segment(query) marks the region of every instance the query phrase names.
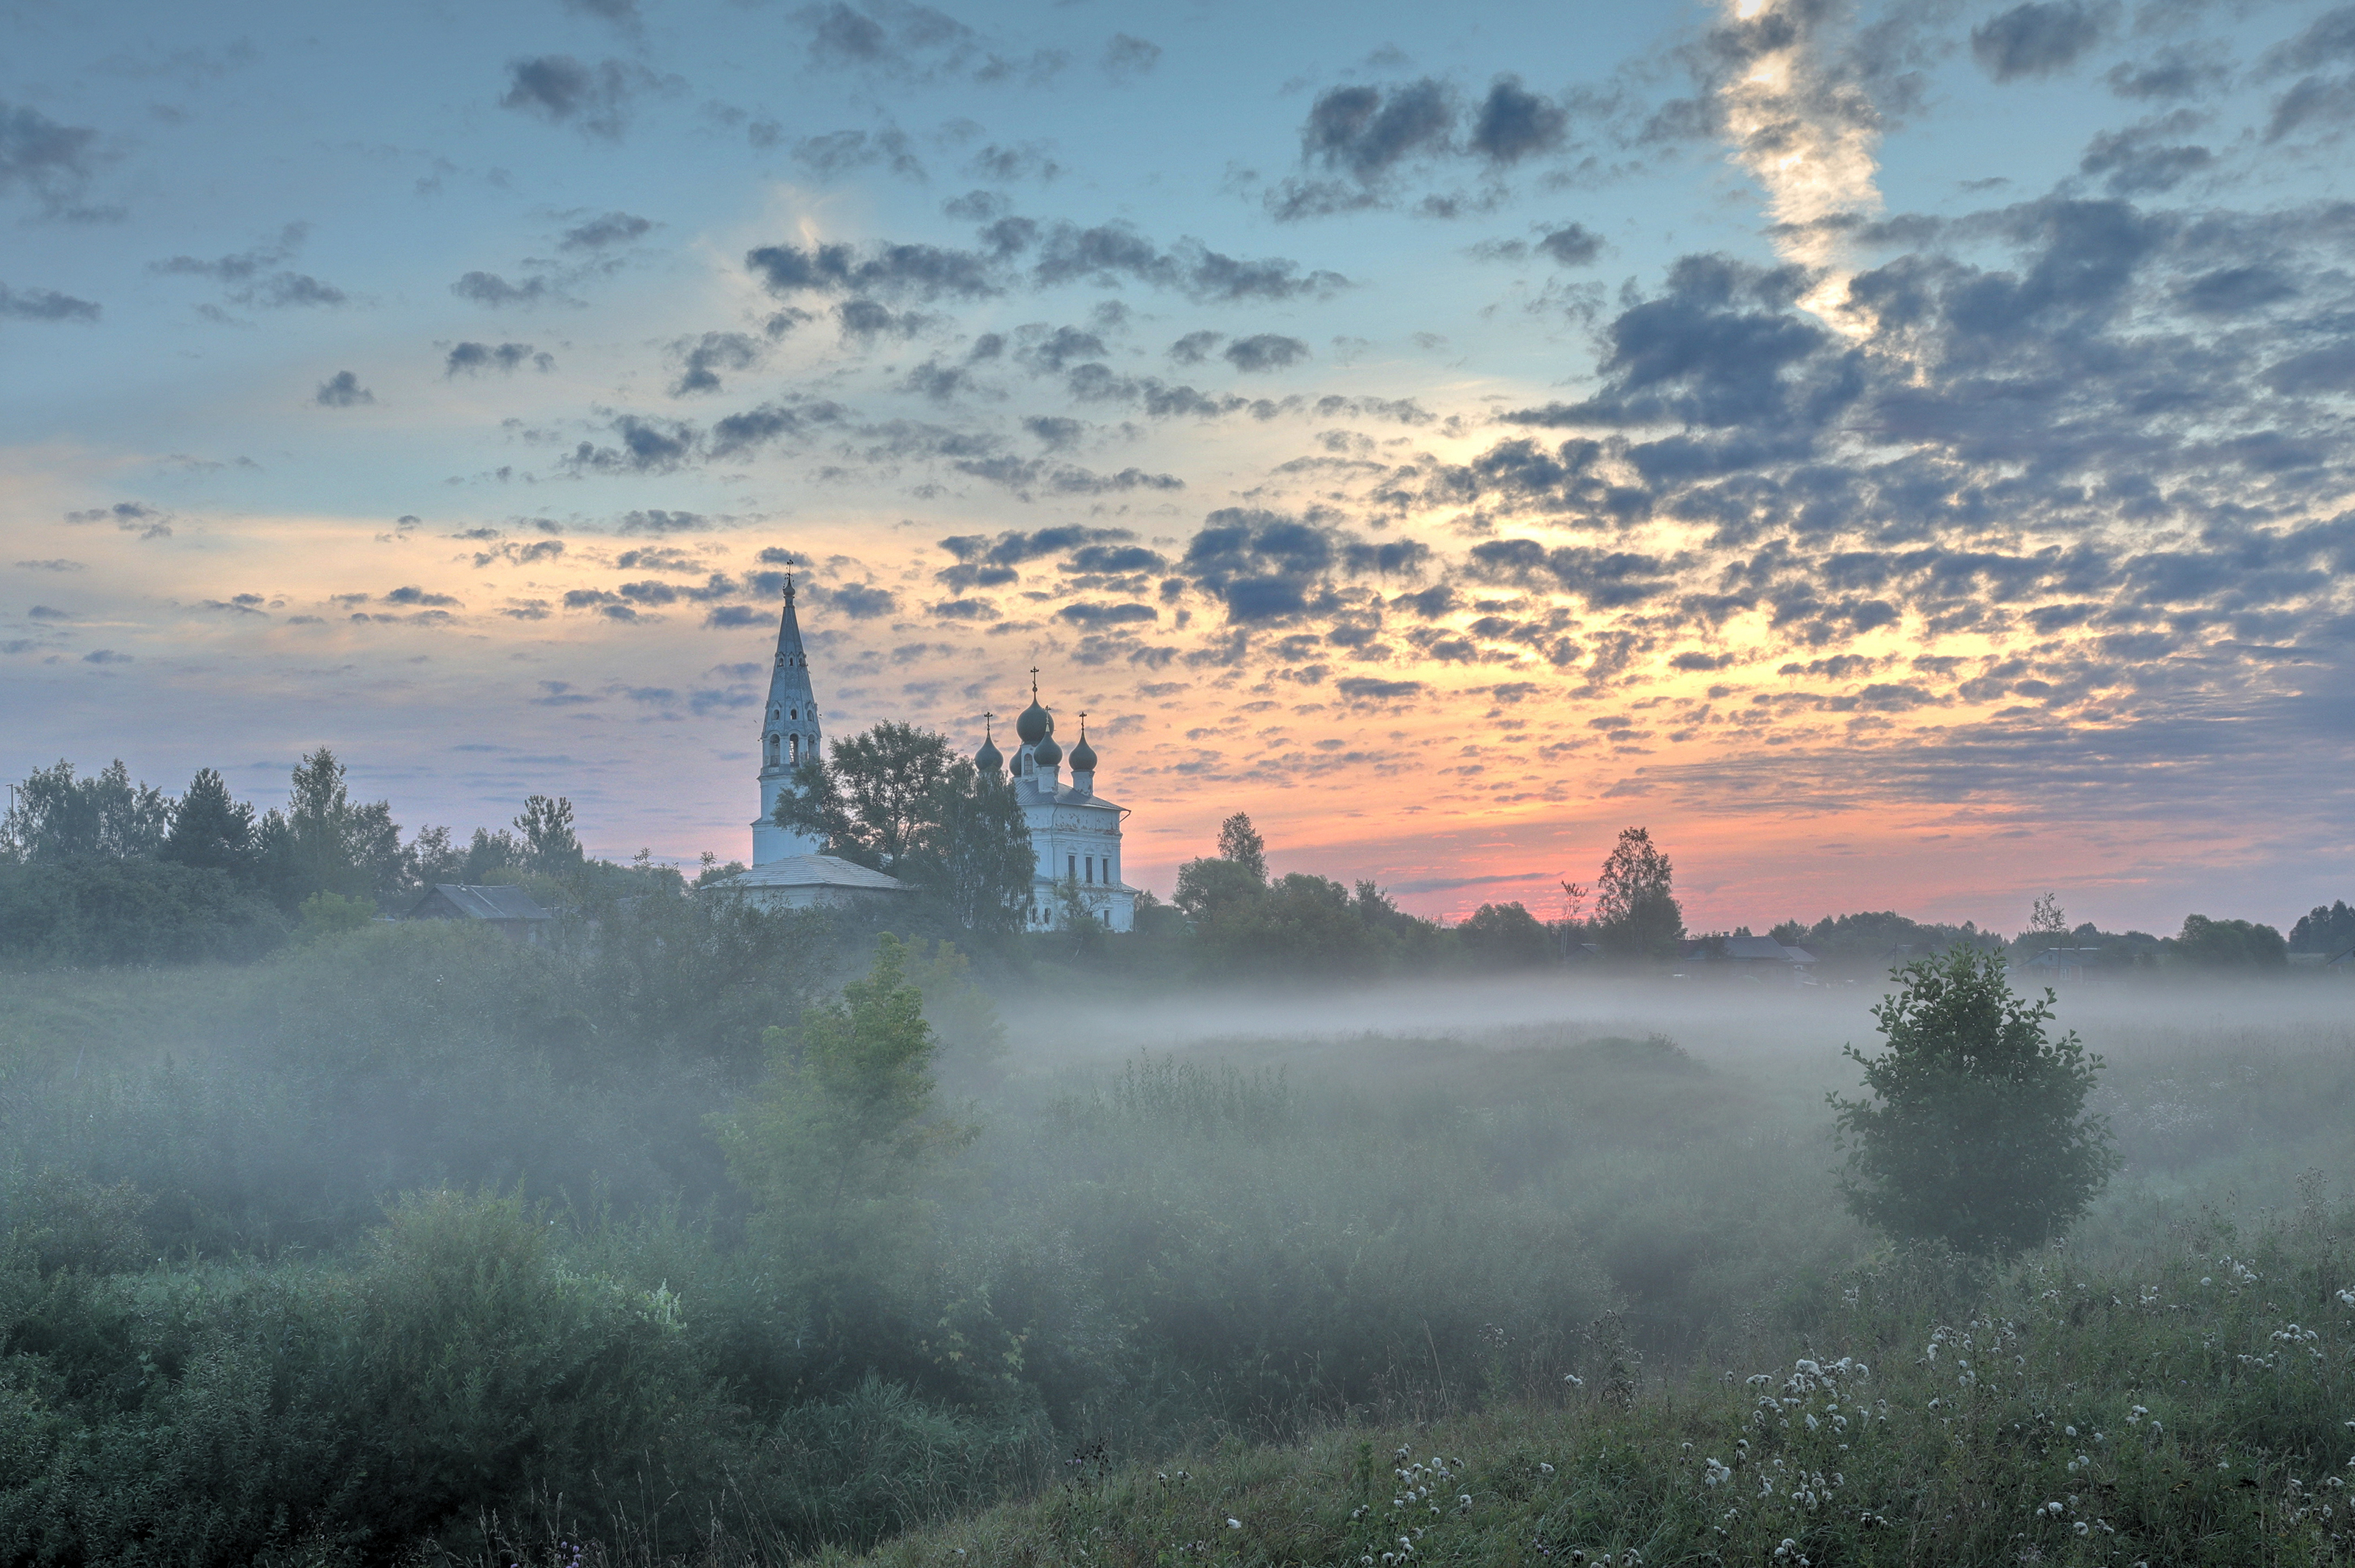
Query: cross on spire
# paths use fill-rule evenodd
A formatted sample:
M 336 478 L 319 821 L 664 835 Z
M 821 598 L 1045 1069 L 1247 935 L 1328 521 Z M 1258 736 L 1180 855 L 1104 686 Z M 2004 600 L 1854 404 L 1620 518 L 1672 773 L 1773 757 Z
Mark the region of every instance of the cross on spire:
M 1031 667 L 1030 671 L 1031 678 L 1031 688 L 1034 702 L 1036 704 L 1038 694 L 1038 682 L 1037 677 L 1039 672 L 1039 667 Z

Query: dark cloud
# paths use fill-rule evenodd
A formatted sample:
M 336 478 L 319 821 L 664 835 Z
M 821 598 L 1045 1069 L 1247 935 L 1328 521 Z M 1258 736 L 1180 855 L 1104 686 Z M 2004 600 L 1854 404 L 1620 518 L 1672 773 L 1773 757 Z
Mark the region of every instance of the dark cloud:
M 1500 76 L 1474 116 L 1469 139 L 1472 151 L 1497 164 L 1511 164 L 1533 155 L 1559 148 L 1565 139 L 1569 117 L 1566 111 L 1553 101 L 1526 90 L 1517 76 Z
M 1102 474 L 1076 466 L 1033 459 L 999 456 L 955 460 L 951 465 L 959 472 L 1002 485 L 1028 500 L 1039 493 L 1059 496 L 1097 496 L 1139 491 L 1174 491 L 1185 487 L 1182 480 L 1171 475 L 1156 474 L 1133 466 L 1113 474 Z
M 1107 42 L 1100 63 L 1104 74 L 1115 80 L 1124 80 L 1148 73 L 1157 62 L 1163 51 L 1157 44 L 1124 33 L 1117 33 Z
M 346 369 L 338 371 L 317 388 L 314 398 L 316 404 L 323 407 L 344 408 L 374 403 L 374 394 L 359 383 L 355 372 Z
M 2303 77 L 2275 101 L 2265 133 L 2267 142 L 2277 141 L 2313 123 L 2320 123 L 2329 134 L 2339 134 L 2355 117 L 2355 78 L 2316 76 Z
M 49 322 L 71 321 L 96 322 L 101 315 L 100 304 L 48 289 L 16 289 L 0 283 L 0 319 Z
M 1079 602 L 1063 606 L 1056 613 L 1058 618 L 1084 628 L 1092 629 L 1157 622 L 1160 613 L 1153 606 L 1140 603 L 1100 603 Z
M 1327 90 L 1315 100 L 1301 135 L 1305 160 L 1348 174 L 1365 183 L 1377 180 L 1411 155 L 1445 151 L 1459 112 L 1451 89 L 1439 80 L 1427 77 L 1401 86 L 1349 85 Z
M 844 341 L 864 343 L 885 337 L 912 337 L 929 325 L 932 319 L 916 312 L 896 313 L 881 304 L 869 299 L 851 299 L 837 306 L 835 313 Z
M 795 162 L 822 177 L 830 178 L 879 165 L 892 173 L 920 182 L 927 178 L 926 171 L 910 139 L 895 126 L 873 133 L 850 129 L 797 140 L 791 153 Z
M 1224 336 L 1220 332 L 1204 329 L 1188 333 L 1173 343 L 1167 351 L 1169 357 L 1179 364 L 1190 365 L 1203 363 Z
M 797 9 L 792 18 L 808 33 L 808 63 L 819 69 L 851 68 L 919 80 L 954 75 L 985 84 L 1015 81 L 1039 83 L 1050 80 L 1071 62 L 1060 51 L 1044 48 L 1011 57 L 992 48 L 979 32 L 938 9 L 906 0 L 869 0 L 858 10 L 837 0 Z
M 1178 292 L 1200 303 L 1231 303 L 1327 296 L 1348 286 L 1348 279 L 1330 271 L 1303 272 L 1298 263 L 1283 258 L 1241 260 L 1209 250 L 1194 240 L 1183 239 L 1166 251 L 1123 223 L 1084 228 L 1061 222 L 1044 232 L 1031 274 L 1041 287 L 1084 281 L 1109 287 L 1125 280 Z
M 720 372 L 750 369 L 758 367 L 767 351 L 762 341 L 739 332 L 706 332 L 697 338 L 682 338 L 672 343 L 672 352 L 681 358 L 681 375 L 669 389 L 673 397 L 721 390 Z
M 613 58 L 592 65 L 570 55 L 555 54 L 509 60 L 509 86 L 498 101 L 503 108 L 527 112 L 553 123 L 576 123 L 586 134 L 617 140 L 626 127 L 629 102 L 635 91 L 652 81 L 645 69 Z
M 864 581 L 830 587 L 812 583 L 809 591 L 813 598 L 818 599 L 829 609 L 855 620 L 877 619 L 895 613 L 899 608 L 896 596 L 888 590 Z
M 1085 433 L 1087 427 L 1082 421 L 1059 416 L 1026 416 L 1022 427 L 1050 451 L 1064 451 L 1075 446 Z
M 2217 156 L 2205 145 L 2168 142 L 2167 136 L 2189 120 L 2188 116 L 2171 116 L 2160 124 L 2098 134 L 2080 161 L 2080 173 L 2103 178 L 2105 187 L 2113 195 L 2132 196 L 2167 192 L 2190 176 L 2215 165 Z
M 68 512 L 64 519 L 70 524 L 85 524 L 102 521 L 111 522 L 122 531 L 137 533 L 144 540 L 172 537 L 171 515 L 144 503 L 122 502 L 112 506 Z
M 766 446 L 817 430 L 839 426 L 847 418 L 847 411 L 830 401 L 798 402 L 789 400 L 767 404 L 718 420 L 711 428 L 710 453 L 716 458 L 746 456 Z
M 613 531 L 624 537 L 651 535 L 658 537 L 688 532 L 702 532 L 723 525 L 726 519 L 714 518 L 702 514 L 678 510 L 645 509 L 627 512 L 616 520 Z
M 1409 679 L 1389 679 L 1363 677 L 1342 677 L 1335 683 L 1337 691 L 1353 705 L 1374 707 L 1395 705 L 1420 697 L 1427 688 L 1423 681 Z
M 1004 184 L 1032 177 L 1050 183 L 1065 171 L 1054 159 L 1049 144 L 1028 143 L 1015 146 L 990 144 L 970 156 L 963 171 L 969 177 Z
M 1099 336 L 1072 325 L 1060 326 L 1018 349 L 1017 357 L 1030 366 L 1035 373 L 1061 373 L 1071 364 L 1080 360 L 1101 358 L 1109 352 Z
M 772 293 L 782 295 L 807 293 L 851 293 L 930 301 L 943 297 L 980 299 L 1005 292 L 987 257 L 925 244 L 878 243 L 862 257 L 849 245 L 821 243 L 805 250 L 793 245 L 764 246 L 747 252 L 746 264 Z
M 1997 16 L 1972 30 L 1970 39 L 1973 56 L 1998 82 L 2050 74 L 2068 69 L 2099 42 L 2115 12 L 2115 5 L 2073 0 L 2030 0 Z
M 490 369 L 508 375 L 528 363 L 543 372 L 554 370 L 553 356 L 535 349 L 531 344 L 506 342 L 495 345 L 464 340 L 450 349 L 445 361 L 444 379 L 464 374 L 476 375 Z
M 1537 248 L 1562 267 L 1582 267 L 1596 260 L 1602 246 L 1601 238 L 1580 224 L 1573 222 L 1547 232 L 1537 241 Z
M 2228 80 L 2231 73 L 2217 60 L 2200 60 L 2183 51 L 2169 49 L 2146 61 L 2123 61 L 2107 72 L 2105 80 L 2115 93 L 2126 99 L 2165 101 L 2193 98 Z
M 22 191 L 31 194 L 45 216 L 68 218 L 109 216 L 84 208 L 80 201 L 99 161 L 99 133 L 93 128 L 63 125 L 29 106 L 0 101 L 0 197 Z
M 12 562 L 13 567 L 19 570 L 39 571 L 56 573 L 72 572 L 86 570 L 84 563 L 62 558 L 19 560 Z
M 529 276 L 519 283 L 512 283 L 501 275 L 481 271 L 468 272 L 450 286 L 455 296 L 492 308 L 535 305 L 547 301 L 561 301 L 565 296 L 546 276 Z
M 680 421 L 654 421 L 628 414 L 616 419 L 612 426 L 620 444 L 603 447 L 584 440 L 565 461 L 565 465 L 576 472 L 662 473 L 677 469 L 695 455 L 702 437 L 695 426 Z
M 634 241 L 651 231 L 655 226 L 651 220 L 621 211 L 610 211 L 566 229 L 559 240 L 559 249 L 570 251 L 595 251 Z
M 1236 340 L 1224 350 L 1223 357 L 1239 370 L 1247 373 L 1258 373 L 1288 368 L 1310 357 L 1309 346 L 1302 339 L 1272 334 L 1259 334 Z
M 148 271 L 156 274 L 207 277 L 227 284 L 226 298 L 246 307 L 274 308 L 334 305 L 348 303 L 346 293 L 314 277 L 280 267 L 298 252 L 308 236 L 309 225 L 298 222 L 286 225 L 276 240 L 242 251 L 206 260 L 185 254 L 149 263 Z
M 461 602 L 453 596 L 429 592 L 418 586 L 410 585 L 397 588 L 381 596 L 379 603 L 392 606 L 432 608 L 461 608 Z

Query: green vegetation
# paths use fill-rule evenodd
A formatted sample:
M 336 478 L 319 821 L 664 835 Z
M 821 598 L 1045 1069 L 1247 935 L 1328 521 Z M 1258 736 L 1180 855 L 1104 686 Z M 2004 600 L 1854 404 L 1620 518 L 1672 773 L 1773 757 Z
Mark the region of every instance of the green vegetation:
M 2106 1266 L 2054 1254 L 2019 1265 L 1983 1292 L 1965 1289 L 1936 1253 L 1885 1253 L 1844 1273 L 1804 1334 L 1757 1345 L 1723 1373 L 1636 1389 L 1605 1333 L 1589 1342 L 1582 1383 L 1493 1410 L 1334 1430 L 1295 1447 L 1224 1445 L 1130 1467 L 1072 1466 L 1068 1481 L 1036 1499 L 908 1535 L 876 1552 L 876 1564 L 1284 1563 L 1565 1564 L 2165 1563 L 2180 1565 L 2343 1562 L 2350 1546 L 2346 1413 L 2355 1394 L 2355 1257 L 2347 1245 L 2355 1209 L 2316 1202 L 2248 1232 L 2211 1219 Z
M 1844 1053 L 1861 1067 L 1869 1100 L 1829 1095 L 1848 1158 L 1840 1184 L 1851 1211 L 1903 1242 L 1937 1241 L 1972 1256 L 2010 1257 L 2062 1235 L 2094 1200 L 2116 1166 L 2106 1125 L 2083 1109 L 2103 1062 L 2084 1051 L 2074 1033 L 2050 1038 L 2052 992 L 2038 1001 L 2012 992 L 2000 955 L 1963 947 L 1939 961 L 1919 961 L 1891 977 L 1898 989 L 1873 1008 L 1886 1048 L 1872 1057 L 1850 1044 Z

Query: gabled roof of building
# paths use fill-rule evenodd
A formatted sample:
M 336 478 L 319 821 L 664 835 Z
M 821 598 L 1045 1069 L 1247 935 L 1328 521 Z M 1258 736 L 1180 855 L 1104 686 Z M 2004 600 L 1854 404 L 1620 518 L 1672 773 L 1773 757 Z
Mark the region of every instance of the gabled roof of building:
M 506 885 L 437 884 L 429 889 L 410 912 L 439 896 L 467 918 L 489 920 L 550 920 L 554 916 L 517 886 Z
M 788 857 L 756 866 L 705 885 L 704 891 L 742 891 L 765 888 L 828 887 L 892 891 L 913 891 L 911 885 L 890 875 L 832 855 L 804 855 Z

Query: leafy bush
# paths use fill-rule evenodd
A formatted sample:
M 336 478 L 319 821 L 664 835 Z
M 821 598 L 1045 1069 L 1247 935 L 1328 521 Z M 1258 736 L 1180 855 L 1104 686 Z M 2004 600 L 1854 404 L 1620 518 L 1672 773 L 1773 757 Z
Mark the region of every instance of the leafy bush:
M 2073 1033 L 2050 1040 L 2051 992 L 2035 1003 L 2013 994 L 2000 954 L 1957 947 L 1942 959 L 1920 961 L 1898 972 L 1899 991 L 1874 1008 L 1886 1050 L 1870 1058 L 1850 1044 L 1843 1053 L 1861 1067 L 1870 1101 L 1830 1095 L 1848 1157 L 1841 1187 L 1853 1212 L 1901 1240 L 1938 1239 L 1973 1255 L 2009 1256 L 2057 1236 L 2087 1207 L 2115 1167 L 2105 1125 L 2083 1108 L 2102 1061 L 2086 1054 Z
M 284 938 L 284 923 L 266 901 L 244 891 L 224 871 L 154 859 L 92 857 L 64 857 L 23 864 L 0 864 L 0 963 L 17 966 L 181 964 L 211 959 L 250 960 L 275 948 Z

